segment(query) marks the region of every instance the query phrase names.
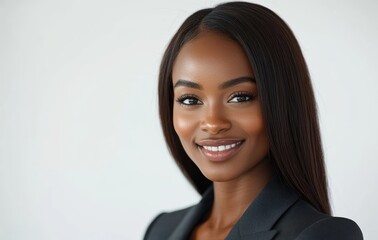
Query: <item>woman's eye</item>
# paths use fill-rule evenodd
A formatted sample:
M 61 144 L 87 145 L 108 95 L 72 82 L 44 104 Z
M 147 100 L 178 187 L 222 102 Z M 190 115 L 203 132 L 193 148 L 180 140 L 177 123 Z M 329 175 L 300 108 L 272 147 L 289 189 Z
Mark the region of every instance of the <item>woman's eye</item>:
M 185 96 L 178 98 L 177 101 L 178 102 L 181 104 L 186 105 L 197 105 L 202 104 L 200 100 L 199 101 L 196 97 L 188 96 Z
M 232 97 L 229 101 L 231 103 L 238 103 L 247 102 L 252 100 L 256 97 L 254 95 L 250 94 L 237 94 L 233 96 Z

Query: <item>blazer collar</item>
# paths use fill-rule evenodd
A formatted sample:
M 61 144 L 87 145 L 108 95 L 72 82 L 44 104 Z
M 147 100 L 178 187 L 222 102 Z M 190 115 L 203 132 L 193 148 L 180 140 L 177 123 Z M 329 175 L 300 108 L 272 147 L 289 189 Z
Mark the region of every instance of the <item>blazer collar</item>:
M 200 221 L 203 216 L 209 211 L 210 211 L 213 201 L 214 196 L 213 192 L 213 188 L 211 185 L 204 193 L 200 202 L 189 209 L 183 218 L 175 229 L 170 236 L 168 240 L 184 240 L 188 239 L 191 233 L 191 232 L 194 228 Z
M 247 240 L 251 239 L 256 240 L 270 240 L 277 234 L 276 230 L 272 228 L 276 222 L 285 211 L 298 200 L 299 194 L 285 184 L 278 176 L 274 176 L 268 183 L 254 201 L 250 205 L 232 229 L 226 238 L 226 240 Z M 188 239 L 193 228 L 198 224 L 201 219 L 211 208 L 213 201 L 213 187 L 211 186 L 206 191 L 198 204 L 190 208 L 171 235 L 169 240 L 181 240 Z

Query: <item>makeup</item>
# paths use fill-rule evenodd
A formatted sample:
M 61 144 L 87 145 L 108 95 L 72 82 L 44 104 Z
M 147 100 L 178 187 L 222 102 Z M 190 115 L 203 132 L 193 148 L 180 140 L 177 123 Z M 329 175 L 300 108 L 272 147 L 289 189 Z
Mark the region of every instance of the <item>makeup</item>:
M 242 140 L 227 140 L 223 139 L 221 140 L 206 140 L 200 141 L 200 144 L 197 144 L 204 157 L 211 161 L 216 162 L 220 162 L 225 161 L 231 158 L 238 153 L 244 141 Z

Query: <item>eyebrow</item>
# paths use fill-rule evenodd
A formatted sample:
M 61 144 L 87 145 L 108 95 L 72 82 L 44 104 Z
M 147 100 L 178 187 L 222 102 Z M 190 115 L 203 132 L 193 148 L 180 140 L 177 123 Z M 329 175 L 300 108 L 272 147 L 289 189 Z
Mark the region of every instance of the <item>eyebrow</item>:
M 239 78 L 232 79 L 227 81 L 223 83 L 219 86 L 219 89 L 224 89 L 229 88 L 236 85 L 246 82 L 256 83 L 256 82 L 255 78 L 251 77 L 237 77 Z M 199 84 L 191 81 L 180 79 L 179 79 L 174 86 L 174 88 L 181 86 L 186 87 L 198 89 L 203 89 L 203 87 Z

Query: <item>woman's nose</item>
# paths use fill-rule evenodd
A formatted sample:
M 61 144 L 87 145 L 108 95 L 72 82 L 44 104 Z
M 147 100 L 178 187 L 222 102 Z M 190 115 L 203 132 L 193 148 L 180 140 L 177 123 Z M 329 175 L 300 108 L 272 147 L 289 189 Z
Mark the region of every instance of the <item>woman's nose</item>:
M 203 118 L 201 122 L 201 130 L 210 134 L 215 135 L 226 131 L 231 128 L 231 124 L 230 120 L 226 117 L 224 112 L 220 109 L 212 109 L 210 110 L 205 110 L 205 112 Z

